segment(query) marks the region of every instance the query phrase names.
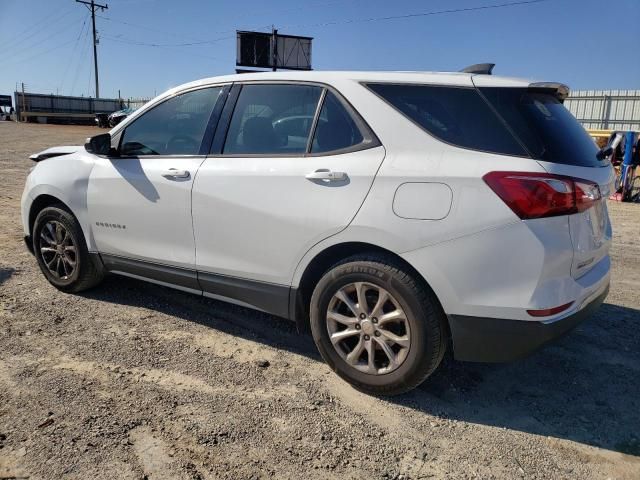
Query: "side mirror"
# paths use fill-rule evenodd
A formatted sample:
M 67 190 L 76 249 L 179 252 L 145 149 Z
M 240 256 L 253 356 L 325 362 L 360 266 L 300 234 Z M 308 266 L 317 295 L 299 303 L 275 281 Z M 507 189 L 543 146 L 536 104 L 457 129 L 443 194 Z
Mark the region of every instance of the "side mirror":
M 97 155 L 112 156 L 116 154 L 116 150 L 111 147 L 111 135 L 108 133 L 98 135 L 94 136 L 87 139 L 84 146 L 86 151 L 93 154 Z

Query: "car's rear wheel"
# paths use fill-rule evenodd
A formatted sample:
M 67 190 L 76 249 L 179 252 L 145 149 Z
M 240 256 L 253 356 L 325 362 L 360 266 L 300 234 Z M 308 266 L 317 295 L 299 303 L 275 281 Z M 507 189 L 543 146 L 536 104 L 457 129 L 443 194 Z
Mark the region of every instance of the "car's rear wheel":
M 316 345 L 326 362 L 343 378 L 359 389 L 369 393 L 391 395 L 406 392 L 423 382 L 436 368 L 442 359 L 446 346 L 445 317 L 433 293 L 410 272 L 384 256 L 368 255 L 348 259 L 334 266 L 321 278 L 313 293 L 310 308 L 311 328 Z
M 33 243 L 33 250 L 38 262 L 40 269 L 49 282 L 57 288 L 66 292 L 79 292 L 90 288 L 98 284 L 102 279 L 104 275 L 101 267 L 95 263 L 89 254 L 79 223 L 73 215 L 58 205 L 45 208 L 39 212 L 34 223 L 32 239 Z

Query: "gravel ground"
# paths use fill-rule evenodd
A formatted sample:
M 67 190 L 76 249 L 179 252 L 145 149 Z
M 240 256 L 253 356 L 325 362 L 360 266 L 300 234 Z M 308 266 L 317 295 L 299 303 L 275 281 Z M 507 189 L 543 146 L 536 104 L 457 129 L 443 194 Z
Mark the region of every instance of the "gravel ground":
M 99 288 L 77 296 L 60 293 L 47 283 L 23 245 L 19 214 L 20 196 L 30 163 L 28 155 L 51 145 L 77 144 L 100 130 L 90 127 L 0 124 L 0 478 L 152 479 L 329 478 L 533 478 L 592 478 L 639 479 L 640 471 L 640 206 L 610 203 L 614 231 L 612 290 L 606 304 L 590 319 L 566 337 L 525 360 L 505 365 L 463 364 L 447 358 L 439 371 L 416 391 L 386 400 L 360 394 L 336 377 L 320 359 L 310 338 L 298 335 L 293 325 L 272 316 L 121 277 L 110 277 Z

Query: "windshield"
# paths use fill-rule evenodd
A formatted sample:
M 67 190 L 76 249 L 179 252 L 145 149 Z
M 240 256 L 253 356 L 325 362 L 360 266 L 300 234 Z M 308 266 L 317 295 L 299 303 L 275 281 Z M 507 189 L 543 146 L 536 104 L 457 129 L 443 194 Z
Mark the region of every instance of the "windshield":
M 525 88 L 501 88 L 490 87 L 478 89 L 495 109 L 515 135 L 525 146 L 533 158 L 549 162 L 588 167 L 599 167 L 607 164 L 598 160 L 596 156 L 598 149 L 595 143 L 585 130 L 556 97 L 551 94 L 533 92 Z

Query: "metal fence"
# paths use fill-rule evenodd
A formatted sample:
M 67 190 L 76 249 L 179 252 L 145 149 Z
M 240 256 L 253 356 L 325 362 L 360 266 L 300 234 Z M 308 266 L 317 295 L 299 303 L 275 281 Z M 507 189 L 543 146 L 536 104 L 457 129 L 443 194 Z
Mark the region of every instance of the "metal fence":
M 572 91 L 564 104 L 586 129 L 640 130 L 640 90 L 583 90 L 581 91 Z
M 151 99 L 149 98 L 130 98 L 128 99 L 124 99 L 123 101 L 127 107 L 134 108 L 132 109 L 137 109 L 141 107 L 145 104 Z
M 105 113 L 109 114 L 127 107 L 138 108 L 148 101 L 147 99 L 109 99 L 101 98 L 97 99 L 89 97 L 59 96 L 60 95 L 15 92 L 14 97 L 18 119 L 42 122 L 50 122 L 81 123 L 94 124 L 95 113 Z

